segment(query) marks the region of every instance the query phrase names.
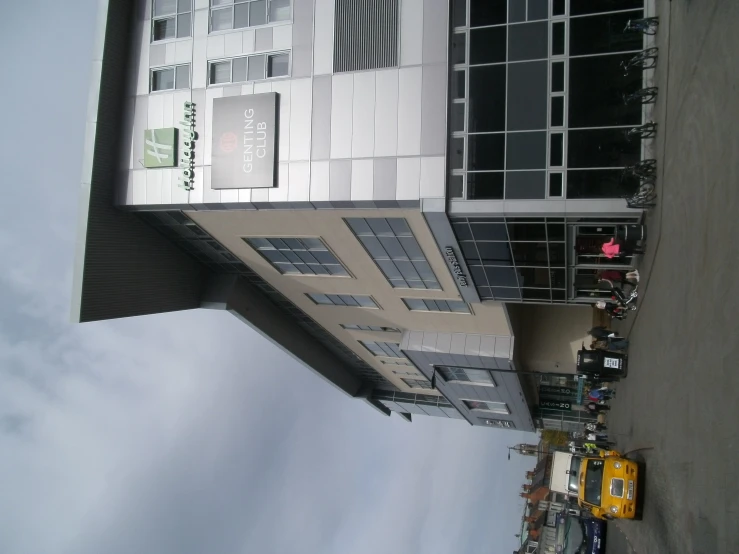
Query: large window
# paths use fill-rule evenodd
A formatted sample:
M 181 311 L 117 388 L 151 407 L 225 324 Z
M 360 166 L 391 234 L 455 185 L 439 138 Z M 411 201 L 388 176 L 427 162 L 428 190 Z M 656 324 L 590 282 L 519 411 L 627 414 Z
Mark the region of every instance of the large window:
M 211 32 L 258 26 L 273 22 L 290 20 L 290 0 L 211 0 L 210 17 L 210 28 Z
M 190 64 L 181 64 L 183 65 L 153 68 L 150 72 L 150 88 L 151 92 L 160 91 L 184 89 L 190 88 Z
M 450 383 L 473 385 L 489 386 L 494 387 L 495 383 L 490 372 L 486 370 L 465 368 L 449 366 L 439 366 L 435 368 L 443 378 L 445 382 Z
M 390 327 L 378 326 L 371 325 L 349 324 L 341 324 L 341 328 L 348 330 L 360 330 L 364 331 L 387 332 L 399 332 L 399 329 Z
M 465 302 L 457 300 L 436 300 L 430 299 L 402 298 L 403 301 L 408 309 L 412 311 L 450 312 L 461 313 L 469 313 L 469 308 Z
M 319 305 L 347 306 L 350 307 L 375 308 L 380 308 L 371 297 L 366 295 L 330 294 L 307 293 L 307 296 L 315 303 Z
M 347 218 L 347 223 L 392 286 L 398 288 L 425 289 L 437 289 L 441 288 L 420 246 L 411 231 L 405 219 L 401 218 Z
M 465 406 L 469 409 L 473 411 L 486 412 L 498 414 L 510 414 L 510 410 L 508 408 L 506 403 L 502 402 L 471 400 L 462 400 Z
M 191 36 L 191 22 L 192 0 L 153 0 L 152 13 L 152 42 L 171 39 L 188 37 Z
M 340 276 L 344 277 L 349 276 L 348 272 L 320 238 L 283 238 L 244 238 L 243 240 L 253 248 L 275 268 L 282 274 L 307 275 Z
M 428 380 L 424 379 L 418 379 L 402 378 L 402 380 L 409 388 L 424 389 L 432 389 L 431 384 Z
M 375 356 L 395 358 L 406 358 L 400 350 L 398 343 L 371 341 L 359 341 L 363 346 Z
M 286 51 L 272 54 L 261 54 L 209 62 L 209 70 L 208 81 L 210 85 L 214 85 L 262 80 L 269 78 L 283 77 L 289 75 L 290 56 Z

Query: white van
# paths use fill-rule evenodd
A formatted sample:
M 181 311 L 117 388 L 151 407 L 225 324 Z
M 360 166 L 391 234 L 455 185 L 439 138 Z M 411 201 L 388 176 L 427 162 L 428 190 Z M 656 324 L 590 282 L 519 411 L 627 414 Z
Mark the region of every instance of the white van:
M 553 459 L 552 470 L 550 480 L 550 490 L 571 496 L 577 496 L 579 488 L 579 479 L 578 479 L 582 458 L 566 452 L 555 452 Z

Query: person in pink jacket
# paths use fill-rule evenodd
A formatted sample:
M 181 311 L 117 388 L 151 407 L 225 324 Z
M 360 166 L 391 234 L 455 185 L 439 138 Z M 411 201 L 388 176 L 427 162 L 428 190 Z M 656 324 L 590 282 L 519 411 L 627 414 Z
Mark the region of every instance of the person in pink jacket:
M 609 242 L 603 244 L 601 249 L 605 257 L 609 259 L 620 256 L 626 253 L 622 248 L 615 238 L 611 238 Z M 631 253 L 636 254 L 644 254 L 643 250 L 636 248 L 634 248 Z

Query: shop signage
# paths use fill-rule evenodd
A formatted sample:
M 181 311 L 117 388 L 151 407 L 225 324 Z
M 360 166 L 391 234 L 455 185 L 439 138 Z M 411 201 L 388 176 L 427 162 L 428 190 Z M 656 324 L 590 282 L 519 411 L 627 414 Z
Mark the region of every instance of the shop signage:
M 262 188 L 275 187 L 277 94 L 272 93 L 219 98 L 213 100 L 211 188 L 215 189 Z
M 194 190 L 194 161 L 195 145 L 197 138 L 197 134 L 195 130 L 195 103 L 191 102 L 184 102 L 183 119 L 180 123 L 182 130 L 183 139 L 182 144 L 183 148 L 180 158 L 180 162 L 181 172 L 178 176 L 178 186 L 188 191 Z
M 487 425 L 502 428 L 515 428 L 513 422 L 507 420 L 493 419 L 485 419 L 484 422 Z
M 164 128 L 162 129 L 146 129 L 144 132 L 144 157 L 143 164 L 145 168 L 155 168 L 174 167 L 176 163 L 177 153 L 177 128 Z
M 571 402 L 566 401 L 554 400 L 540 399 L 539 404 L 539 408 L 545 408 L 566 411 L 572 410 L 572 406 Z
M 540 393 L 545 394 L 573 395 L 574 391 L 573 389 L 566 387 L 562 387 L 546 385 L 540 385 L 539 388 Z
M 461 266 L 458 261 L 457 257 L 452 247 L 447 246 L 445 249 L 447 260 L 451 267 L 452 272 L 454 275 L 458 283 L 462 287 L 468 287 L 468 282 L 467 277 L 465 276 Z

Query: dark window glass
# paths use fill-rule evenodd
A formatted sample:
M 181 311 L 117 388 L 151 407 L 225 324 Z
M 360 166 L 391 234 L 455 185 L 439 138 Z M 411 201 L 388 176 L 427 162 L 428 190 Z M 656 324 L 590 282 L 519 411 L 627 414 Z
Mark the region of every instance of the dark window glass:
M 565 243 L 549 243 L 549 252 L 550 264 L 553 266 L 562 266 L 566 263 L 565 256 Z
M 489 288 L 490 291 L 495 299 L 506 300 L 521 300 L 521 295 L 519 288 Z
M 550 121 L 551 127 L 562 127 L 564 124 L 564 97 L 560 96 L 551 98 L 551 108 Z
M 635 163 L 640 159 L 641 141 L 635 140 L 630 141 L 626 138 L 624 129 L 619 128 L 601 129 L 573 130 L 568 132 L 568 168 L 610 167 L 623 167 Z
M 453 103 L 451 107 L 451 118 L 450 124 L 452 132 L 459 131 L 464 131 L 465 113 L 465 103 Z
M 559 167 L 563 165 L 563 157 L 564 135 L 561 133 L 552 133 L 550 137 L 550 167 Z
M 563 173 L 549 173 L 549 197 L 561 197 L 563 194 Z
M 613 170 L 576 170 L 568 172 L 567 197 L 575 199 L 616 198 L 634 193 L 638 188 L 638 181 L 633 178 L 622 178 L 622 170 L 617 169 Z
M 525 223 L 507 224 L 507 226 L 509 235 L 511 241 L 547 241 L 545 224 Z
M 479 29 L 474 29 L 470 31 L 470 64 L 502 63 L 506 61 L 506 56 L 507 26 Z
M 544 59 L 548 57 L 548 30 L 549 24 L 545 21 L 510 26 L 509 32 L 509 39 L 508 60 L 512 61 L 533 60 Z
M 551 269 L 551 280 L 553 288 L 559 288 L 563 289 L 566 288 L 566 269 Z
M 249 57 L 248 66 L 248 80 L 257 80 L 265 78 L 265 67 L 266 63 L 265 56 L 261 55 Z
M 154 29 L 153 33 L 155 41 L 175 38 L 176 30 L 175 18 L 171 18 L 167 19 L 154 20 Z
M 516 265 L 527 266 L 544 266 L 548 265 L 547 246 L 545 242 L 540 243 L 530 242 L 511 242 L 511 246 Z
M 175 88 L 178 89 L 189 88 L 190 84 L 189 65 L 178 65 L 175 70 L 176 77 L 175 82 Z
M 471 200 L 480 199 L 503 199 L 504 195 L 504 172 L 487 172 L 485 173 L 467 173 L 467 198 Z
M 469 266 L 470 273 L 474 282 L 478 286 L 484 286 L 488 285 L 487 278 L 484 268 L 481 266 Z
M 250 6 L 249 25 L 251 26 L 262 25 L 267 23 L 266 0 L 258 0 L 250 2 Z
M 561 290 L 553 289 L 551 292 L 553 301 L 565 301 L 566 299 L 566 292 L 565 290 Z
M 466 26 L 466 0 L 452 0 L 452 13 L 453 25 L 456 27 L 461 27 Z
M 546 156 L 547 140 L 547 135 L 545 131 L 539 132 L 510 133 L 507 137 L 506 152 L 506 169 L 510 170 L 527 169 L 544 169 L 547 164 Z
M 452 41 L 451 62 L 454 64 L 464 64 L 466 60 L 466 54 L 465 50 L 466 40 L 465 41 L 466 36 L 465 33 L 454 33 L 452 36 Z
M 461 99 L 465 98 L 465 71 L 454 71 L 452 75 L 451 85 L 452 99 Z
M 527 0 L 509 0 L 509 6 L 508 19 L 509 23 L 518 22 L 526 22 Z
M 473 262 L 479 261 L 480 256 L 476 247 L 476 243 L 472 242 L 463 242 L 460 244 L 464 258 Z
M 507 0 L 470 0 L 470 26 L 474 27 L 479 26 L 483 26 L 505 24 L 507 20 Z
M 570 0 L 570 15 L 574 16 L 581 15 L 624 10 L 632 8 L 637 9 L 641 9 L 644 4 L 644 0 L 600 0 L 596 1 L 590 0 Z
M 457 138 L 452 138 L 450 142 L 450 152 L 449 150 L 450 167 L 453 169 L 463 169 L 464 159 L 464 140 L 461 136 Z
M 489 241 L 507 241 L 508 237 L 505 224 L 499 223 L 477 223 L 471 220 L 470 227 L 475 240 L 482 241 L 482 240 Z
M 513 265 L 513 260 L 510 243 L 504 242 L 477 242 L 477 248 L 479 258 L 483 264 L 497 266 L 509 266 Z
M 468 170 L 500 170 L 504 169 L 505 144 L 505 134 L 501 133 L 495 134 L 473 135 L 468 135 Z
M 449 177 L 449 196 L 452 198 L 463 198 L 463 176 L 459 175 L 453 175 Z
M 553 0 L 552 5 L 552 16 L 560 16 L 565 14 L 565 0 Z
M 247 60 L 246 56 L 241 58 L 237 58 L 232 61 L 232 82 L 242 82 L 247 80 Z
M 521 287 L 539 287 L 550 288 L 550 282 L 549 269 L 544 267 L 539 268 L 517 268 L 519 273 L 519 281 Z
M 467 222 L 461 221 L 455 221 L 453 224 L 454 231 L 459 241 L 460 240 L 468 240 L 472 239 L 472 234 L 469 226 Z
M 570 30 L 569 34 L 570 56 L 598 54 L 639 50 L 643 49 L 643 37 L 641 33 L 624 33 L 623 31 L 628 21 L 642 16 L 642 11 L 636 11 L 601 15 L 584 18 L 570 18 Z
M 289 54 L 277 54 L 268 56 L 268 60 L 267 77 L 274 77 L 287 76 L 289 72 Z
M 487 266 L 485 268 L 488 279 L 491 286 L 514 287 L 518 286 L 518 283 L 515 269 L 507 267 Z
M 550 289 L 528 289 L 522 288 L 522 296 L 524 300 L 545 301 L 550 300 Z
M 234 8 L 234 19 L 233 28 L 235 29 L 247 27 L 249 26 L 248 18 L 249 16 L 249 3 L 244 3 L 242 4 L 236 4 Z
M 570 127 L 595 127 L 640 124 L 642 116 L 642 105 L 637 102 L 624 105 L 623 96 L 642 87 L 642 76 L 640 72 L 630 72 L 625 75 L 620 66 L 621 62 L 629 59 L 633 54 L 617 55 L 577 58 L 570 58 L 569 75 L 569 106 L 568 121 Z
M 549 13 L 549 0 L 528 0 L 528 21 L 544 19 L 548 19 Z
M 552 92 L 563 92 L 565 85 L 565 62 L 553 62 L 552 65 L 552 75 L 551 88 Z
M 565 22 L 557 22 L 552 24 L 552 55 L 555 56 L 564 55 L 565 47 Z
M 473 67 L 469 69 L 469 89 L 468 93 L 469 103 L 469 132 L 476 132 L 503 131 L 505 127 L 506 72 L 505 64 L 495 66 Z
M 548 241 L 565 241 L 565 225 L 557 223 L 548 223 L 547 225 Z

